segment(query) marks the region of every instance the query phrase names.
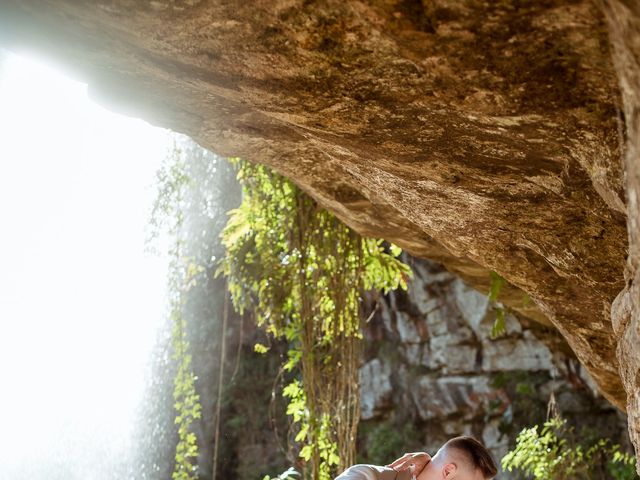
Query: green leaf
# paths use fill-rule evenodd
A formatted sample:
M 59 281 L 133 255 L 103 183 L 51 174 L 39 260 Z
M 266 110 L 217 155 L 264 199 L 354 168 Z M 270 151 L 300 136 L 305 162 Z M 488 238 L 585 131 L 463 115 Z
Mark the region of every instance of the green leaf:
M 491 270 L 490 274 L 491 280 L 490 289 L 488 297 L 490 302 L 497 302 L 501 289 L 505 282 L 504 278 L 500 276 L 497 272 Z
M 504 308 L 496 308 L 496 318 L 492 327 L 491 333 L 490 335 L 492 339 L 498 338 L 506 333 L 505 316 L 505 312 Z

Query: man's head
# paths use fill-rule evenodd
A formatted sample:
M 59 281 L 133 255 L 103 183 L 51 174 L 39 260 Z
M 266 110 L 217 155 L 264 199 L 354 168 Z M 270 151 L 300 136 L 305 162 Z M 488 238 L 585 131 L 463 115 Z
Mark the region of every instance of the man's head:
M 494 478 L 497 473 L 497 467 L 490 453 L 480 442 L 469 436 L 461 436 L 452 439 L 445 443 L 418 476 L 416 480 L 486 480 Z

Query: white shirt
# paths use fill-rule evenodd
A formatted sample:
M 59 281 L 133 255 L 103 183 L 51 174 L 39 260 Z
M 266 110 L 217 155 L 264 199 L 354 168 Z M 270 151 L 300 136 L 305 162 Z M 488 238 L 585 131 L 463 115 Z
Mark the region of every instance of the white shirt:
M 411 480 L 411 473 L 407 470 L 400 472 L 398 472 L 390 468 L 380 466 L 372 465 L 359 464 L 350 467 L 337 477 L 335 480 Z

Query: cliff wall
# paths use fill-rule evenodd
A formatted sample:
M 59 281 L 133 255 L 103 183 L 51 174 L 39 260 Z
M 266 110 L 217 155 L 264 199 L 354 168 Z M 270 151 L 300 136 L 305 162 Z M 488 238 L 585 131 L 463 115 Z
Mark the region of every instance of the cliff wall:
M 392 240 L 416 256 L 437 260 L 478 288 L 486 288 L 490 271 L 497 271 L 510 282 L 503 300 L 522 315 L 555 326 L 608 400 L 629 411 L 633 442 L 640 444 L 640 329 L 638 299 L 638 120 L 640 7 L 631 0 L 458 1 L 424 0 L 207 2 L 196 0 L 110 1 L 100 2 L 11 0 L 0 3 L 0 41 L 11 48 L 30 48 L 62 60 L 108 106 L 185 133 L 213 151 L 271 165 L 290 178 L 359 232 Z M 520 301 L 524 291 L 532 301 L 526 308 Z M 612 324 L 611 305 L 624 287 L 616 306 Z
M 366 362 L 361 370 L 361 395 L 362 413 L 360 453 L 369 461 L 384 462 L 401 451 L 424 448 L 433 453 L 451 436 L 470 434 L 482 439 L 499 461 L 513 444 L 520 429 L 546 421 L 548 403 L 553 397 L 561 415 L 575 425 L 583 438 L 604 436 L 630 448 L 625 417 L 600 395 L 594 382 L 557 331 L 511 314 L 506 314 L 506 333 L 498 338 L 490 337 L 497 311 L 486 295 L 471 288 L 459 278 L 433 262 L 413 260 L 414 279 L 408 292 L 396 292 L 379 301 L 377 313 L 366 326 Z M 499 478 L 511 478 L 503 473 Z

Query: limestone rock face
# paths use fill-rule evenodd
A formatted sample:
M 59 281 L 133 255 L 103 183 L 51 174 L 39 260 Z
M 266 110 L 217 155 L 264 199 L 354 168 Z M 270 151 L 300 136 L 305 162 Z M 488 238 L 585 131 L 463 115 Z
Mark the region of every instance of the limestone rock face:
M 608 399 L 622 407 L 628 402 L 637 443 L 640 400 L 638 393 L 638 205 L 638 7 L 634 1 L 603 1 L 604 13 L 592 1 L 492 2 L 433 0 L 308 1 L 298 0 L 205 2 L 196 0 L 148 1 L 114 0 L 99 2 L 10 0 L 0 3 L 0 42 L 26 46 L 59 58 L 90 84 L 91 92 L 109 106 L 187 134 L 212 151 L 268 164 L 285 174 L 356 230 L 393 241 L 417 256 L 436 259 L 477 287 L 486 287 L 492 269 L 510 281 L 502 300 L 524 315 L 557 328 Z M 627 191 L 631 245 L 627 293 L 620 298 L 615 335 L 610 318 L 612 301 L 624 286 L 627 245 Z M 414 361 L 437 361 L 424 345 L 413 348 Z M 461 348 L 460 361 L 466 363 L 474 351 Z M 624 149 L 627 181 L 619 158 Z M 406 336 L 418 335 L 407 322 Z M 605 16 L 614 41 L 613 56 Z M 625 102 L 620 109 L 619 80 Z M 533 301 L 527 307 L 522 300 L 524 293 Z M 527 349 L 521 342 L 512 348 Z
M 391 404 L 390 400 L 392 392 L 392 388 L 389 379 L 388 364 L 383 365 L 378 358 L 374 358 L 361 367 L 359 377 L 359 383 L 361 395 L 361 418 L 365 420 L 374 418 L 377 413 L 384 408 L 388 408 Z
M 583 427 L 590 427 L 600 436 L 605 436 L 628 447 L 624 417 L 601 396 L 588 373 L 577 361 L 556 331 L 510 314 L 506 316 L 506 333 L 499 338 L 491 339 L 491 328 L 497 312 L 486 296 L 466 286 L 459 278 L 433 262 L 413 261 L 414 278 L 407 293 L 396 292 L 379 301 L 378 312 L 365 328 L 366 362 L 360 372 L 360 380 L 363 429 L 386 422 L 397 430 L 400 425 L 412 425 L 411 432 L 403 432 L 404 437 L 417 436 L 416 447 L 434 451 L 451 436 L 470 433 L 482 439 L 499 461 L 521 428 L 545 421 L 547 403 L 553 393 L 564 418 Z M 421 333 L 406 336 L 408 330 Z M 510 478 L 506 472 L 499 478 Z

